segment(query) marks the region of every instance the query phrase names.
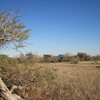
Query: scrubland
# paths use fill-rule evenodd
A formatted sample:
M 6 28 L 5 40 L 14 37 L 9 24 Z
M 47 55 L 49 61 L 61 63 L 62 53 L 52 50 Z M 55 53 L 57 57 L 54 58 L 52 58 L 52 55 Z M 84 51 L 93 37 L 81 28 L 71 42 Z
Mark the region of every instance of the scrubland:
M 67 62 L 59 63 L 37 63 L 32 65 L 26 64 L 19 64 L 18 66 L 2 67 L 1 65 L 0 70 L 0 76 L 9 89 L 10 89 L 12 85 L 15 85 L 23 87 L 20 89 L 15 89 L 14 92 L 15 93 L 19 95 L 26 100 L 100 100 L 100 62 L 97 63 L 99 64 L 96 64 L 92 61 L 82 61 L 84 62 L 80 62 L 77 64 L 71 64 Z

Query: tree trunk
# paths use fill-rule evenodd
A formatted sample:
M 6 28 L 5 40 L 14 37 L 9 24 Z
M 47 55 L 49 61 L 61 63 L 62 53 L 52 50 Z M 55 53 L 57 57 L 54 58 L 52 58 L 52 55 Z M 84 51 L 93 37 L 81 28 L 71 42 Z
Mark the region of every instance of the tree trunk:
M 6 86 L 1 79 L 0 77 L 0 93 L 1 97 L 5 100 L 23 100 L 21 97 L 15 94 L 12 94 L 12 93 Z

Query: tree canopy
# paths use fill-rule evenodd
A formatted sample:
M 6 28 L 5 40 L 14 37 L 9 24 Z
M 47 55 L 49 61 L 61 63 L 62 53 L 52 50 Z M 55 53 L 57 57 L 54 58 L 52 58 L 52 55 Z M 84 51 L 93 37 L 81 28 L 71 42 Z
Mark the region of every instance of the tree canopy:
M 20 19 L 21 16 L 18 15 L 17 11 L 7 10 L 5 11 L 0 11 L 0 47 L 5 47 L 5 46 L 7 47 L 9 43 L 11 43 L 17 48 L 22 47 L 24 46 L 23 42 L 24 44 L 24 40 L 27 40 L 29 36 L 30 30 L 31 29 L 26 29 L 26 25 L 21 22 Z

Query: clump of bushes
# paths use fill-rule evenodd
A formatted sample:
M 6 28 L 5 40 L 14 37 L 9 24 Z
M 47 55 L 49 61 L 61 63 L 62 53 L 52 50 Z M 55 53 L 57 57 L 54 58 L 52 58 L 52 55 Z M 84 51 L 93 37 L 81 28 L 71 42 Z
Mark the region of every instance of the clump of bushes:
M 20 86 L 23 87 L 22 90 L 17 89 L 13 92 L 19 95 L 26 100 L 35 100 L 33 99 L 39 100 L 40 98 L 47 98 L 48 96 L 49 95 L 51 95 L 51 93 L 48 94 L 48 91 L 46 90 L 49 90 L 49 93 L 51 90 L 48 89 L 52 89 L 57 85 L 55 85 L 56 83 L 55 79 L 57 78 L 56 72 L 51 68 L 47 67 L 44 67 L 46 68 L 40 66 L 36 67 L 34 66 L 33 68 L 33 65 L 30 69 L 27 65 L 25 66 L 21 65 L 23 66 L 11 67 L 6 67 L 1 69 L 0 78 L 1 76 L 4 82 L 7 86 L 9 89 L 14 85 Z M 51 91 L 53 92 L 53 90 Z M 46 96 L 46 94 L 48 95 Z M 47 97 L 43 97 L 45 96 Z M 49 100 L 49 98 L 47 99 Z M 42 100 L 44 99 L 41 99 Z
M 6 55 L 0 55 L 0 66 L 2 67 L 13 66 L 17 66 L 18 63 L 17 58 L 13 58 L 9 57 Z
M 31 52 L 29 53 L 28 53 L 24 55 L 25 54 L 20 54 L 19 58 L 18 56 L 18 61 L 19 63 L 32 64 L 42 62 L 42 57 L 39 56 L 35 54 L 32 54 Z
M 25 54 L 20 54 L 20 56 L 18 57 L 10 57 L 6 55 L 0 55 L 0 67 L 6 67 L 15 66 L 15 67 L 19 65 L 19 64 L 23 64 L 27 65 L 25 64 L 32 65 L 35 63 L 39 63 L 43 62 L 43 58 L 35 54 L 29 53 Z
M 76 54 L 78 55 L 73 55 L 67 54 L 69 53 L 59 56 L 45 55 L 43 57 L 43 62 L 48 62 L 52 63 L 59 62 L 70 62 L 74 64 L 76 64 L 80 61 L 100 61 L 100 55 L 92 56 L 89 55 L 85 53 L 80 52 L 78 53 Z
M 68 54 L 64 54 L 66 55 L 57 56 L 59 57 L 50 55 L 44 55 L 43 60 L 45 62 L 55 63 L 58 62 L 70 62 L 74 64 L 77 64 L 80 60 L 78 56 L 71 56 Z

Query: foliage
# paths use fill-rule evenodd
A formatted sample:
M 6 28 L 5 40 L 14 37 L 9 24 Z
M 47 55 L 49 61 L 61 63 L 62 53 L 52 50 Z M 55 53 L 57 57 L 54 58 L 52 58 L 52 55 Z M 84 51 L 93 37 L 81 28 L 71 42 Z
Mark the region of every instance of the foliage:
M 96 60 L 100 61 L 100 55 L 97 55 L 93 58 Z
M 12 45 L 10 46 L 14 46 L 16 50 L 17 49 L 20 47 L 23 47 L 24 45 L 24 40 L 27 40 L 29 36 L 28 34 L 30 31 L 28 28 L 26 31 L 26 27 L 22 22 L 21 23 L 19 18 L 21 17 L 17 14 L 18 13 L 10 10 L 6 10 L 8 11 L 0 11 L 0 48 L 2 48 L 6 46 L 7 48 L 9 43 Z M 7 67 L 12 67 L 13 63 L 15 67 L 15 61 L 17 60 L 13 59 L 8 59 L 10 58 L 4 55 L 2 55 L 0 59 L 0 71 L 3 72 L 1 71 Z M 4 92 L 4 90 L 0 89 L 0 90 L 2 95 L 1 95 L 3 98 L 5 95 L 2 94 Z M 6 95 L 10 95 L 9 94 L 8 92 L 8 94 L 6 93 Z M 5 97 L 5 99 L 6 98 L 8 97 Z M 9 98 L 11 98 L 10 96 Z M 12 66 L 9 66 L 10 65 Z M 9 77 L 8 78 L 9 80 Z M 2 85 L 1 86 L 2 88 Z
M 78 64 L 80 60 L 79 57 L 75 56 L 73 57 L 72 57 L 70 62 L 72 63 L 70 64 Z
M 43 61 L 46 62 L 56 63 L 57 62 L 70 62 L 74 64 L 74 63 L 78 63 L 80 61 L 100 61 L 100 55 L 92 56 L 89 55 L 85 53 L 80 52 L 78 53 L 76 54 L 78 55 L 72 55 L 68 54 L 68 53 L 61 56 L 61 57 L 49 55 L 44 55 L 43 57 Z
M 37 55 L 30 52 L 31 53 L 27 53 L 26 56 L 26 58 L 27 62 L 32 63 L 42 62 L 42 58 Z
M 71 56 L 69 53 L 68 53 L 64 54 L 64 55 L 62 59 L 63 62 L 70 62 L 72 57 Z
M 90 63 L 92 62 L 85 62 L 83 65 L 83 62 L 73 66 L 73 65 L 66 62 L 67 63 L 55 63 L 57 64 L 51 63 L 52 64 L 47 63 L 43 63 L 39 64 L 39 63 L 29 67 L 26 63 L 26 65 L 21 64 L 16 66 L 17 67 L 5 67 L 1 68 L 0 77 L 2 77 L 2 78 L 7 85 L 8 88 L 10 89 L 12 85 L 15 85 L 23 87 L 22 90 L 16 89 L 15 90 L 13 93 L 15 93 L 19 95 L 25 99 L 26 100 L 66 100 L 66 98 L 69 100 L 89 100 L 87 99 L 94 100 L 99 100 L 100 96 L 99 94 L 100 86 L 100 77 L 99 79 L 100 73 L 100 65 L 96 66 L 93 64 Z M 88 63 L 87 67 L 86 65 Z M 76 66 L 75 68 L 73 67 Z M 84 67 L 79 67 L 82 66 Z M 91 66 L 92 64 L 92 68 Z
M 17 59 L 19 64 L 23 63 L 23 65 L 26 61 L 26 56 L 24 54 L 20 54 L 20 55 Z
M 85 58 L 87 54 L 85 53 L 79 53 L 81 52 L 77 53 L 77 55 L 80 59 L 80 61 L 84 61 Z
M 28 34 L 30 31 L 30 29 L 26 29 L 28 30 L 24 29 L 27 27 L 21 22 L 20 21 L 20 17 L 22 17 L 18 15 L 18 13 L 11 10 L 6 10 L 8 11 L 0 11 L 0 47 L 2 47 L 6 46 L 7 47 L 9 43 L 12 43 L 16 48 L 23 47 L 24 46 L 23 42 L 25 41 L 23 40 L 27 40 L 29 36 Z
M 52 64 L 53 63 L 59 62 L 59 59 L 56 57 L 52 57 L 51 60 Z
M 17 66 L 18 62 L 16 58 L 12 58 L 7 56 L 8 55 L 0 55 L 0 67 L 3 67 L 8 66 L 6 67 L 13 66 Z
M 43 56 L 44 62 L 51 62 L 52 56 L 50 55 L 45 55 Z
M 0 78 L 1 76 L 2 78 L 7 85 L 8 88 L 11 88 L 12 85 L 15 85 L 23 87 L 23 90 L 22 91 L 18 90 L 14 91 L 14 92 L 22 97 L 26 100 L 31 100 L 32 97 L 32 100 L 35 98 L 33 97 L 37 98 L 34 96 L 38 96 L 37 97 L 41 94 L 42 90 L 45 87 L 43 86 L 47 86 L 51 84 L 51 86 L 55 83 L 55 79 L 57 78 L 55 71 L 53 69 L 46 67 L 44 68 L 40 66 L 36 67 L 30 67 L 30 68 L 26 65 L 27 66 L 20 65 L 22 66 L 12 67 L 5 67 L 1 68 Z M 41 92 L 37 90 L 39 90 L 40 88 Z
M 18 63 L 21 64 L 32 64 L 39 63 L 43 62 L 42 57 L 39 56 L 30 52 L 26 54 L 20 54 L 20 56 L 16 59 L 18 59 Z

